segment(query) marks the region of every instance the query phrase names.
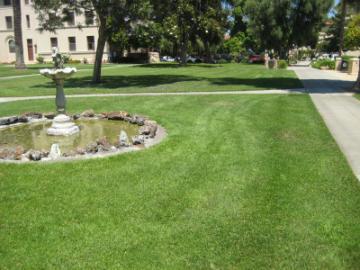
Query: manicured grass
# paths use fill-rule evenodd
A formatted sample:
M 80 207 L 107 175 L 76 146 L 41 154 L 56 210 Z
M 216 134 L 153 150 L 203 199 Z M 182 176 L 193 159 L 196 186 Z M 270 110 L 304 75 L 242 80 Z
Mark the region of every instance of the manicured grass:
M 162 92 L 202 91 L 249 90 L 278 89 L 299 88 L 303 86 L 293 71 L 287 70 L 268 70 L 264 67 L 259 65 L 237 64 L 211 65 L 190 65 L 186 67 L 180 67 L 176 64 L 158 64 L 154 65 L 146 65 L 127 67 L 123 65 L 116 65 L 103 69 L 103 82 L 99 84 L 91 84 L 91 78 L 92 70 L 85 70 L 76 74 L 77 75 L 65 82 L 66 94 L 109 93 L 129 93 Z M 24 96 L 47 95 L 54 95 L 55 90 L 54 85 L 50 80 L 39 76 L 6 80 L 0 80 L 0 96 Z
M 134 113 L 146 114 L 166 127 L 169 136 L 161 144 L 143 151 L 104 159 L 55 164 L 0 165 L 0 264 L 2 269 L 244 269 L 357 269 L 360 264 L 360 186 L 307 95 L 246 95 L 242 96 L 196 96 L 69 99 L 70 112 L 79 112 L 91 107 L 99 112 L 125 109 Z M 25 111 L 52 111 L 54 104 L 49 100 L 1 104 L 0 115 L 9 115 Z
M 0 78 L 4 77 L 15 76 L 38 74 L 39 74 L 39 70 L 43 68 L 52 68 L 53 64 L 33 64 L 27 65 L 27 68 L 23 70 L 18 70 L 14 68 L 14 65 L 6 64 L 0 64 Z M 71 66 L 75 67 L 80 70 L 83 69 L 92 69 L 94 65 L 86 64 L 71 64 Z

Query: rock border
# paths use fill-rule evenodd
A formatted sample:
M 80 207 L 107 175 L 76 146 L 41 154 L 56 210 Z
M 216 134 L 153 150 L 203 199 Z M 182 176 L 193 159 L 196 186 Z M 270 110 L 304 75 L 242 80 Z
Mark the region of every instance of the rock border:
M 65 153 L 61 154 L 57 145 L 53 144 L 49 150 L 44 150 L 40 151 L 31 149 L 25 149 L 21 146 L 0 149 L 0 163 L 18 163 L 22 164 L 27 163 L 59 162 L 81 160 L 107 157 L 145 149 L 160 143 L 167 135 L 166 130 L 155 121 L 151 120 L 146 116 L 138 115 L 132 115 L 125 111 L 111 112 L 106 112 L 97 114 L 91 109 L 78 114 L 70 115 L 73 120 L 100 120 L 125 121 L 140 127 L 138 134 L 129 139 L 125 132 L 120 131 L 119 139 L 116 145 L 110 144 L 105 137 L 99 138 L 94 142 L 89 143 L 86 148 L 79 148 L 71 153 Z M 50 122 L 56 115 L 53 113 L 28 112 L 18 116 L 0 117 L 0 131 L 8 128 L 42 122 Z

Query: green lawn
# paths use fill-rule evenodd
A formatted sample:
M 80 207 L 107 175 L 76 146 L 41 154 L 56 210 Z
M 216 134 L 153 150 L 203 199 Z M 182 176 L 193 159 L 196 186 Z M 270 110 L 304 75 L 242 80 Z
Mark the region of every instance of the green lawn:
M 98 111 L 124 110 L 148 115 L 166 127 L 169 135 L 165 141 L 151 149 L 104 159 L 55 164 L 0 165 L 0 269 L 358 269 L 360 262 L 360 186 L 313 105 L 308 95 L 245 95 L 241 96 L 195 96 L 68 99 L 71 112 L 79 112 L 88 108 Z M 53 101 L 43 100 L 1 104 L 0 115 L 9 115 L 25 111 L 51 111 L 54 106 Z
M 302 84 L 298 79 L 293 71 L 287 70 L 268 70 L 263 66 L 259 65 L 239 64 L 209 65 L 190 65 L 186 67 L 180 67 L 176 64 L 158 64 L 154 65 L 142 65 L 129 67 L 125 65 L 114 65 L 103 68 L 103 82 L 99 84 L 91 84 L 92 69 L 88 69 L 77 73 L 74 77 L 65 83 L 66 93 L 71 94 L 104 93 L 129 93 L 162 92 L 202 91 L 251 90 L 276 89 L 301 88 Z M 54 95 L 55 89 L 54 85 L 50 80 L 40 76 L 12 79 L 0 79 L 0 96 L 24 96 L 47 95 Z
M 39 74 L 39 70 L 43 68 L 52 68 L 53 64 L 35 64 L 27 65 L 27 69 L 21 70 L 15 70 L 14 65 L 4 64 L 0 64 L 0 78 L 4 77 L 15 76 L 38 74 Z M 71 66 L 75 67 L 80 70 L 83 69 L 90 69 L 90 71 L 93 67 L 93 65 L 87 64 L 72 64 Z M 106 67 L 109 66 L 113 66 L 108 64 L 104 66 Z

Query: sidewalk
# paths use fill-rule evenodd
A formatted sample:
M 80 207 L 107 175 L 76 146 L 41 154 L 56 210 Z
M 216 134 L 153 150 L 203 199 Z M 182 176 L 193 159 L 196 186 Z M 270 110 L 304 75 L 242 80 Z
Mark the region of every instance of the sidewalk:
M 345 74 L 319 70 L 307 67 L 292 68 L 303 83 L 310 95 L 317 109 L 323 118 L 334 138 L 346 157 L 356 176 L 360 181 L 360 101 L 353 97 L 351 93 L 347 92 L 347 89 L 350 89 L 356 78 Z

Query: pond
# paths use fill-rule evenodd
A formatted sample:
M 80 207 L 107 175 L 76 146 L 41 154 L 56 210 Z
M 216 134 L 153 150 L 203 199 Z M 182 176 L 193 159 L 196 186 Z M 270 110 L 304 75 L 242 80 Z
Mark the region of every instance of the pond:
M 52 144 L 59 144 L 62 153 L 67 153 L 71 151 L 75 151 L 78 148 L 83 148 L 99 139 L 106 137 L 107 141 L 113 145 L 116 145 L 119 139 L 120 130 L 124 130 L 130 138 L 138 134 L 139 130 L 139 126 L 123 121 L 104 120 L 82 119 L 74 122 L 80 127 L 80 132 L 76 134 L 67 137 L 61 136 L 51 136 L 47 135 L 47 130 L 51 125 L 50 121 L 46 122 L 42 121 L 40 122 L 11 127 L 1 130 L 0 131 L 0 149 L 10 147 L 22 146 L 24 149 L 43 150 L 49 151 Z

